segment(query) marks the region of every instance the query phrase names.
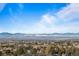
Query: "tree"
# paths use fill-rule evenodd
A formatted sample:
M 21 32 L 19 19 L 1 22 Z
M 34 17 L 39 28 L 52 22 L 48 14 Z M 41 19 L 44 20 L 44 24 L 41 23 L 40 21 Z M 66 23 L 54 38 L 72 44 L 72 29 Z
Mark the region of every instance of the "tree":
M 25 54 L 24 50 L 21 46 L 20 49 L 19 47 L 15 53 L 15 55 L 21 55 Z
M 35 55 L 37 54 L 37 50 L 35 49 L 36 48 L 32 49 L 32 54 Z
M 1 50 L 0 52 L 0 56 L 4 55 L 3 54 Z

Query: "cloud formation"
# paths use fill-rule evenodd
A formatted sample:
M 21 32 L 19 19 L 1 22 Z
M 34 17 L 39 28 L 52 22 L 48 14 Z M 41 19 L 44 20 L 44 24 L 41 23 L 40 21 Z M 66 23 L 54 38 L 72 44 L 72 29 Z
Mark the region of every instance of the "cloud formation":
M 49 13 L 42 15 L 42 17 L 40 21 L 36 24 L 35 24 L 33 28 L 34 32 L 43 33 L 47 33 L 58 32 L 62 33 L 65 32 L 79 32 L 79 4 L 77 3 L 75 4 L 71 4 L 67 6 L 62 9 L 57 13 L 54 15 L 49 14 Z
M 64 21 L 68 21 L 73 20 L 78 18 L 79 20 L 79 4 L 77 3 L 75 4 L 71 4 L 67 7 L 64 7 L 61 11 L 57 13 L 58 17 Z
M 11 20 L 11 21 L 14 26 L 13 28 L 12 28 L 15 33 L 15 31 L 18 32 L 16 31 L 20 32 L 33 33 L 48 33 L 59 32 L 57 33 L 61 32 L 59 33 L 66 32 L 79 32 L 79 4 L 77 3 L 75 4 L 71 4 L 64 7 L 58 12 L 53 14 L 49 13 L 46 13 L 42 15 L 40 21 L 39 21 L 35 24 L 32 26 L 27 26 L 27 24 L 23 24 L 23 22 L 19 20 L 20 18 L 19 19 L 19 14 L 21 14 L 21 13 L 14 15 L 12 10 L 10 7 L 9 9 Z M 0 12 L 3 10 L 6 4 L 0 4 Z M 21 4 L 20 3 L 18 8 L 20 8 L 17 10 L 23 11 L 21 10 L 25 7 Z M 20 28 L 21 26 L 21 30 Z

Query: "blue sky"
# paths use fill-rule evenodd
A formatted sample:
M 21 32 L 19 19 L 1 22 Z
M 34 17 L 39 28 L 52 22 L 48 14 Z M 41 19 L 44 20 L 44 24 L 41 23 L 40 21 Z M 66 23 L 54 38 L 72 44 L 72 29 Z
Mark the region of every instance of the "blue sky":
M 11 3 L 7 4 L 8 3 L 4 4 L 0 4 L 0 32 L 4 32 L 19 33 L 17 32 L 22 33 L 48 33 L 61 32 L 59 33 L 66 32 L 79 32 L 79 26 L 78 28 L 79 19 L 78 14 L 79 16 L 79 10 L 78 12 L 79 8 L 79 4 L 75 4 L 59 3 L 28 3 L 22 4 L 24 3 L 20 4 L 22 3 Z

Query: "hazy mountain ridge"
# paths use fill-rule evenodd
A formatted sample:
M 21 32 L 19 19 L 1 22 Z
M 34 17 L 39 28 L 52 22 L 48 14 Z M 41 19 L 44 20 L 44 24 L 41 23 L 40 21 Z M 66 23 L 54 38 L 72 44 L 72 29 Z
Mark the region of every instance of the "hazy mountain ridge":
M 56 39 L 57 40 L 62 39 L 60 40 L 65 39 L 79 39 L 79 33 L 57 33 L 43 34 L 32 34 L 18 33 L 13 33 L 3 32 L 1 33 L 0 34 L 0 39 L 8 39 L 12 40 L 10 39 L 23 40 L 32 40 L 30 39 L 35 40 L 51 40 Z
M 35 34 L 31 34 L 19 33 L 13 33 L 4 32 L 0 33 L 0 35 L 79 35 L 79 33 L 49 33 L 51 34 L 47 33 Z

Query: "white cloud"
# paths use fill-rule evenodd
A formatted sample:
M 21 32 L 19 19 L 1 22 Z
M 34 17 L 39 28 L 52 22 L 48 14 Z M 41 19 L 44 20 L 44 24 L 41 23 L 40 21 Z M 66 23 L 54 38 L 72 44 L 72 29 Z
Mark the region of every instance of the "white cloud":
M 48 14 L 48 13 L 43 15 L 41 20 L 36 24 L 35 24 L 33 28 L 33 32 L 41 33 L 45 33 L 58 32 L 79 32 L 79 20 L 78 22 L 79 18 L 79 4 L 72 4 L 68 5 L 67 7 L 65 7 L 57 13 L 56 12 L 55 16 Z M 77 22 L 72 22 L 72 21 L 76 21 Z M 59 24 L 61 25 L 56 25 Z
M 62 20 L 64 21 L 68 21 L 76 19 L 79 19 L 79 4 L 77 3 L 75 4 L 71 4 L 67 7 L 65 7 L 60 11 L 57 13 L 58 17 Z
M 42 16 L 42 20 L 40 21 L 47 22 L 49 24 L 55 23 L 53 21 L 57 20 L 55 19 L 57 18 L 48 14 L 46 14 Z

